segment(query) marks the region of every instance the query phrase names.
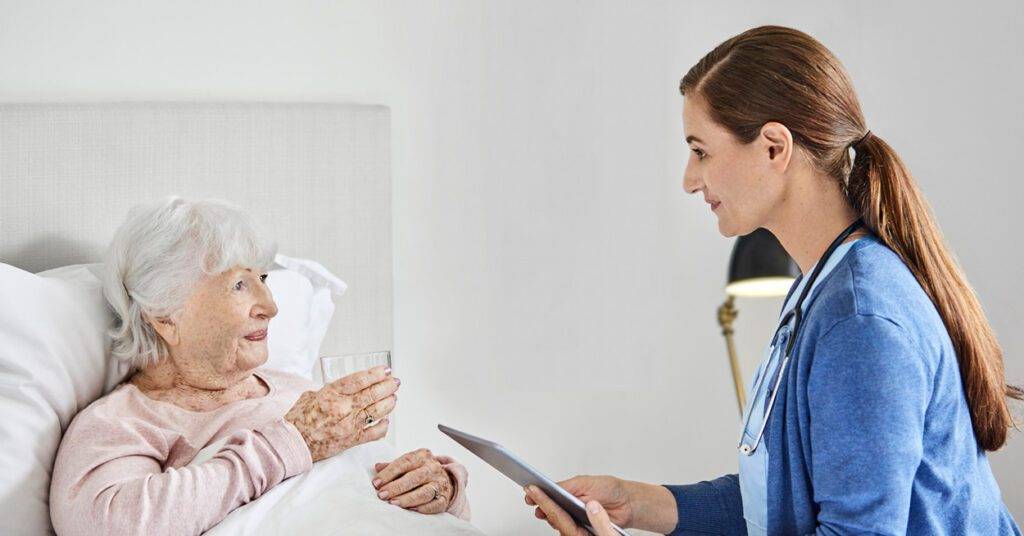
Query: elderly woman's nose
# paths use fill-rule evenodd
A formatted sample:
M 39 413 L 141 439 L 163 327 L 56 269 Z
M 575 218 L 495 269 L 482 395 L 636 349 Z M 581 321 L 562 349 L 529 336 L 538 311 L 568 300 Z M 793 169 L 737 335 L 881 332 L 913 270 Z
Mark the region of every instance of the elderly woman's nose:
M 277 315 L 278 309 L 269 289 L 263 287 L 262 293 L 252 309 L 253 316 L 271 318 Z

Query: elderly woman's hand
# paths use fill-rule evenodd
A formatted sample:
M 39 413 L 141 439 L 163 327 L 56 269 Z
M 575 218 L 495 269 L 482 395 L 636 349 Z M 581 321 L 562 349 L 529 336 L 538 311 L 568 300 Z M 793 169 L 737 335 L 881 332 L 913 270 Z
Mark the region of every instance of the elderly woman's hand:
M 388 500 L 391 504 L 426 514 L 433 514 L 445 512 L 451 503 L 455 488 L 452 478 L 439 460 L 427 449 L 419 449 L 404 455 L 389 463 L 379 463 L 374 467 L 378 472 L 377 478 L 373 481 L 373 486 L 379 490 L 378 497 L 383 500 Z
M 386 434 L 389 421 L 385 418 L 394 408 L 397 400 L 394 394 L 400 383 L 399 379 L 391 377 L 389 368 L 381 366 L 349 375 L 326 385 L 318 391 L 308 391 L 303 393 L 284 418 L 294 424 L 307 444 L 314 462 L 334 455 L 350 447 L 382 438 Z

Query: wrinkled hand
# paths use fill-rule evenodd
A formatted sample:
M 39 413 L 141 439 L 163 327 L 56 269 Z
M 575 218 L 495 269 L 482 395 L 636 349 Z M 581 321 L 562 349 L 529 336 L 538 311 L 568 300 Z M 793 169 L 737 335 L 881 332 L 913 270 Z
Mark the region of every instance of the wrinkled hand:
M 394 394 L 400 383 L 399 379 L 391 377 L 389 368 L 379 366 L 343 377 L 326 385 L 318 391 L 308 391 L 302 394 L 284 417 L 299 430 L 309 449 L 314 462 L 324 459 L 353 446 L 382 438 L 386 434 L 389 422 L 386 417 L 394 409 L 397 399 Z M 367 423 L 375 423 L 368 427 Z
M 455 487 L 448 472 L 437 458 L 428 449 L 420 449 L 404 455 L 389 463 L 378 463 L 374 466 L 378 473 L 373 482 L 374 487 L 379 490 L 378 497 L 383 500 L 388 500 L 392 504 L 426 514 L 435 514 L 445 512 L 449 506 L 453 497 Z
M 618 532 L 611 527 L 611 523 L 624 527 L 631 526 L 634 515 L 630 494 L 623 481 L 617 478 L 608 476 L 578 476 L 557 484 L 586 504 L 589 524 L 597 531 L 597 536 L 617 536 Z M 577 524 L 570 515 L 536 486 L 528 486 L 525 490 L 527 494 L 525 500 L 527 504 L 537 506 L 534 516 L 545 521 L 563 536 L 589 536 L 589 532 Z

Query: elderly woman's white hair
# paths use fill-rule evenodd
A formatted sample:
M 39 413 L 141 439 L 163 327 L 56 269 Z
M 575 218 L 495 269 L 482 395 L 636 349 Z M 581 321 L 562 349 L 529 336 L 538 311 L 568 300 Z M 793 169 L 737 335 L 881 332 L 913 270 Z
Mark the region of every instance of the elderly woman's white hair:
M 110 243 L 104 271 L 103 292 L 118 320 L 110 332 L 112 357 L 135 371 L 166 357 L 165 344 L 144 318 L 144 313 L 153 319 L 169 316 L 182 308 L 197 281 L 205 274 L 214 275 L 236 266 L 264 271 L 272 265 L 277 245 L 262 238 L 253 219 L 236 206 L 220 200 L 185 200 L 175 195 L 156 202 L 133 207 Z

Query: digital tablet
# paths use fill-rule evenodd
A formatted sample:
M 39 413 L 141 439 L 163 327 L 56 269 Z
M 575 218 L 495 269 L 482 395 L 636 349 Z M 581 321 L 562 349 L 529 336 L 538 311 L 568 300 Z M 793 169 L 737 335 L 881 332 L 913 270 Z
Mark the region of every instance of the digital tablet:
M 541 489 L 576 521 L 579 525 L 584 527 L 593 534 L 597 532 L 590 526 L 584 504 L 577 498 L 499 444 L 440 424 L 438 429 L 521 486 L 534 485 Z M 622 536 L 629 536 L 624 530 L 613 524 L 613 528 Z

